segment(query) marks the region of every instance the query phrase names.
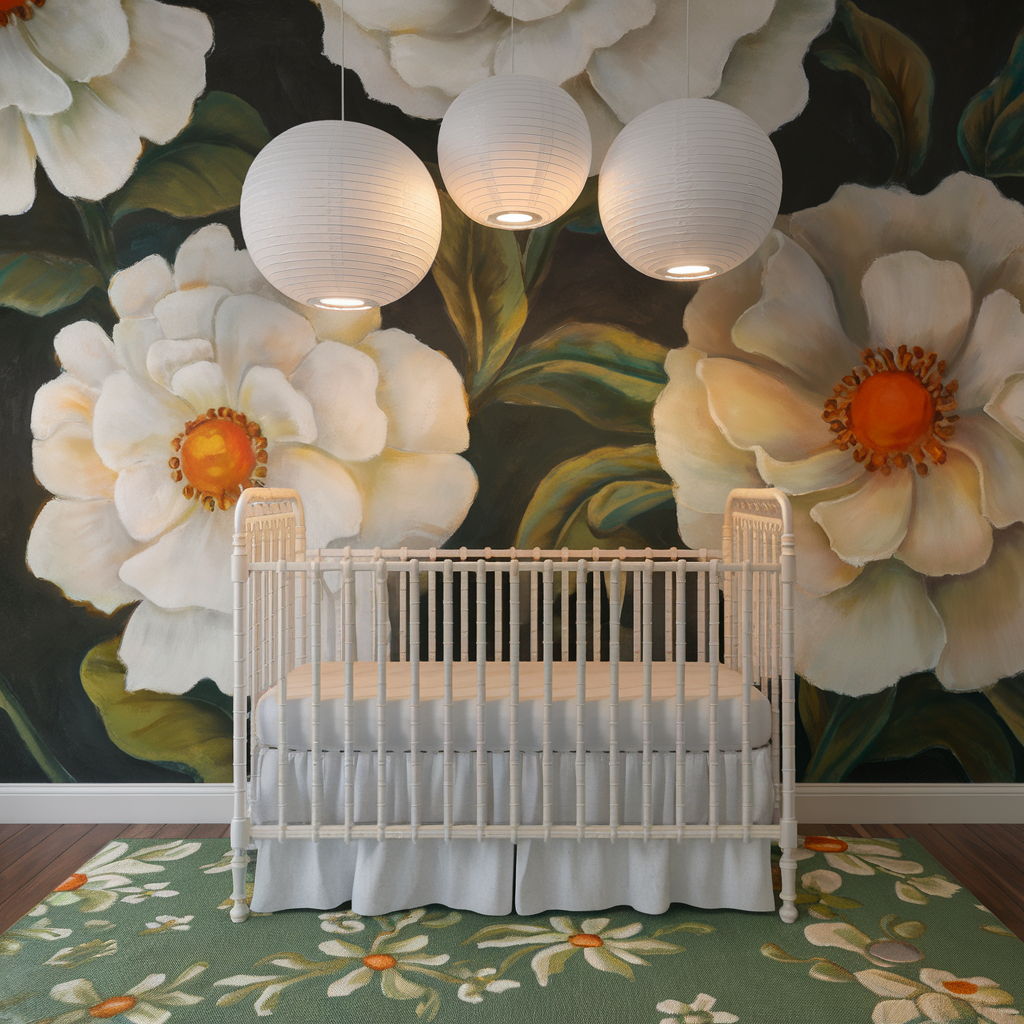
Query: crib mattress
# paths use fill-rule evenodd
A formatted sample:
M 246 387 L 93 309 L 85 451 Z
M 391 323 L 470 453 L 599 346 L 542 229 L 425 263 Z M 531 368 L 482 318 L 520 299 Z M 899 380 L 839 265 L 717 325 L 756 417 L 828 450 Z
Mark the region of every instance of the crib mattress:
M 710 735 L 710 664 L 685 663 L 685 749 L 708 751 Z M 442 750 L 444 739 L 444 663 L 420 662 L 419 746 L 423 750 Z M 550 733 L 553 750 L 575 750 L 577 663 L 554 662 Z M 618 748 L 626 752 L 643 749 L 642 662 L 619 663 Z M 321 665 L 320 747 L 331 752 L 345 749 L 344 663 L 326 662 Z M 353 750 L 376 750 L 378 739 L 377 664 L 372 662 L 354 663 Z M 652 747 L 663 751 L 676 748 L 676 663 L 654 662 L 652 668 Z M 471 662 L 453 664 L 453 749 L 471 751 L 477 746 L 477 665 Z M 526 751 L 542 749 L 544 665 L 539 662 L 520 663 L 519 749 Z M 584 737 L 587 750 L 609 750 L 609 663 L 588 663 Z M 509 748 L 510 669 L 507 663 L 487 663 L 486 749 L 499 752 Z M 721 751 L 742 749 L 743 698 L 741 673 L 718 665 L 717 744 Z M 410 664 L 388 663 L 386 719 L 387 750 L 410 749 Z M 290 671 L 287 681 L 287 746 L 294 750 L 311 750 L 311 666 L 307 664 Z M 278 702 L 276 685 L 262 695 L 255 708 L 254 725 L 259 743 L 278 745 Z M 751 748 L 770 743 L 772 713 L 768 699 L 755 687 L 751 687 L 748 732 Z

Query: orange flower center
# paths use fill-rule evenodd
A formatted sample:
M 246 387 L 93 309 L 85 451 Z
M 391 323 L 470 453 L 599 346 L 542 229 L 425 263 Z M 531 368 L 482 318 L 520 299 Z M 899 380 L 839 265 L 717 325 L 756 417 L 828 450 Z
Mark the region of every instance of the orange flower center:
M 936 465 L 946 462 L 947 454 L 942 442 L 950 439 L 954 432 L 957 380 L 944 384 L 945 362 L 938 359 L 936 353 L 900 346 L 895 356 L 890 349 L 866 350 L 862 353 L 865 365 L 854 369 L 835 386 L 833 396 L 826 400 L 822 416 L 836 436 L 832 442 L 844 451 L 852 447 L 854 460 L 865 463 L 866 470 L 889 474 L 893 465 L 901 469 L 914 462 L 916 470 L 922 476 L 927 474 L 926 456 Z
M 109 1019 L 132 1009 L 137 1003 L 137 999 L 132 996 L 121 996 L 108 999 L 89 1009 L 89 1015 L 95 1018 Z
M 85 884 L 87 880 L 87 874 L 75 873 L 68 878 L 53 890 L 56 892 L 67 892 L 76 890 Z
M 40 7 L 44 6 L 45 0 L 0 0 L 0 27 L 6 27 L 14 16 L 24 21 L 30 19 L 33 15 L 33 6 Z
M 363 964 L 372 970 L 377 971 L 383 971 L 395 967 L 397 962 L 395 958 L 387 954 L 371 954 L 363 959 Z
M 593 948 L 603 946 L 603 941 L 598 935 L 585 933 L 579 933 L 569 938 L 569 943 L 580 948 Z
M 979 988 L 977 985 L 971 982 L 957 979 L 952 981 L 943 981 L 942 986 L 955 995 L 972 995 L 978 992 Z
M 841 853 L 848 850 L 848 844 L 842 840 L 837 838 L 824 836 L 810 836 L 805 838 L 804 845 L 806 849 L 818 852 Z
M 230 408 L 210 409 L 186 425 L 184 431 L 173 439 L 171 446 L 177 454 L 168 459 L 172 479 L 178 482 L 185 480 L 182 492 L 187 499 L 197 498 L 207 510 L 228 509 L 237 499 L 245 487 L 262 486 L 266 475 L 267 443 L 258 424 Z

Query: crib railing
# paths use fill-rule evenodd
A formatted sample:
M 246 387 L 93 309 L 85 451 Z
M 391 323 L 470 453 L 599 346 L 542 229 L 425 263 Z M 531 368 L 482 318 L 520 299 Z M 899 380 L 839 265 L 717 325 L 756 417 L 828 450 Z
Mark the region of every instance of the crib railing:
M 301 504 L 292 491 L 246 491 L 238 504 L 233 568 L 235 593 L 235 813 L 231 844 L 244 851 L 250 835 L 282 839 L 493 838 L 511 839 L 726 838 L 795 840 L 793 787 L 792 528 L 788 502 L 778 491 L 734 491 L 727 511 L 723 550 L 389 550 L 305 549 Z M 270 687 L 277 687 L 278 822 L 250 828 L 246 796 L 246 713 Z M 355 664 L 370 661 L 377 665 L 376 823 L 354 822 L 353 676 Z M 575 824 L 553 822 L 553 666 L 556 661 L 576 665 Z M 443 813 L 441 821 L 421 820 L 420 666 L 439 662 L 444 668 Z M 694 662 L 706 664 L 709 681 L 708 763 L 709 811 L 707 824 L 686 824 L 686 670 Z M 652 670 L 656 661 L 675 664 L 674 821 L 654 823 L 652 811 Z M 718 675 L 722 664 L 742 673 L 741 820 L 734 825 L 719 820 Z M 333 661 L 344 664 L 344 823 L 323 822 L 323 756 L 320 714 L 322 664 Z M 476 674 L 476 822 L 454 823 L 453 677 L 455 668 L 472 665 Z M 308 662 L 310 669 L 310 823 L 290 823 L 287 802 L 288 672 Z M 544 664 L 540 823 L 522 821 L 519 667 L 526 661 Z M 620 665 L 642 665 L 641 807 L 638 824 L 624 824 L 618 718 Z M 750 712 L 753 687 L 761 689 L 772 706 L 772 754 L 776 825 L 754 825 L 752 811 Z M 589 686 L 608 699 L 608 823 L 587 822 L 585 719 Z M 489 817 L 487 717 L 497 678 L 508 701 L 509 824 L 495 824 Z M 409 699 L 409 822 L 387 820 L 388 704 Z

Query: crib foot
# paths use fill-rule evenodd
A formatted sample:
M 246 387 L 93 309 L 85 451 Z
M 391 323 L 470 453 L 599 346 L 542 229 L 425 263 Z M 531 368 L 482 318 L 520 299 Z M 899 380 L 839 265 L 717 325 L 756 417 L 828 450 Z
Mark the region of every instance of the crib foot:
M 236 901 L 230 909 L 230 917 L 232 922 L 237 924 L 246 920 L 249 915 L 250 911 L 248 904 L 243 901 Z
M 780 919 L 787 924 L 791 924 L 795 922 L 799 916 L 798 911 L 794 903 L 790 901 L 785 901 L 779 911 Z

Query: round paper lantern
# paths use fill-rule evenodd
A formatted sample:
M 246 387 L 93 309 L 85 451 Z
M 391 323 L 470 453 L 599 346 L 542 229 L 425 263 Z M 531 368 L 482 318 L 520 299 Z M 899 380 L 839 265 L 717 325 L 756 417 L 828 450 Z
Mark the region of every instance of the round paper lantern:
M 624 260 L 642 273 L 664 280 L 700 280 L 726 272 L 752 255 L 772 228 L 781 203 L 782 173 L 776 150 L 763 130 L 743 112 L 722 102 L 706 99 L 677 99 L 654 106 L 632 120 L 615 139 L 602 165 L 599 181 L 599 208 L 602 224 L 609 241 Z
M 356 122 L 326 120 L 300 124 L 275 137 L 254 159 L 243 185 L 240 208 L 241 228 L 249 253 L 260 271 L 274 287 L 299 302 L 324 308 L 364 309 L 392 302 L 409 292 L 427 273 L 436 254 L 441 234 L 440 206 L 435 186 L 425 166 L 408 147 L 378 128 Z
M 506 229 L 531 228 L 547 224 L 565 212 L 580 194 L 589 173 L 591 153 L 589 126 L 579 105 L 561 88 L 539 77 L 511 74 L 488 78 L 463 91 L 453 102 L 442 120 L 438 141 L 438 157 L 441 174 L 452 200 L 475 222 Z

